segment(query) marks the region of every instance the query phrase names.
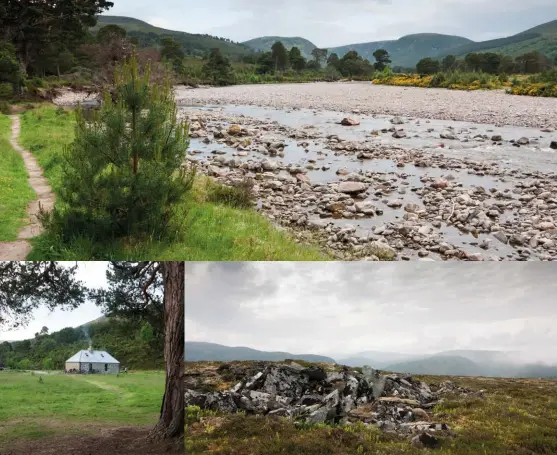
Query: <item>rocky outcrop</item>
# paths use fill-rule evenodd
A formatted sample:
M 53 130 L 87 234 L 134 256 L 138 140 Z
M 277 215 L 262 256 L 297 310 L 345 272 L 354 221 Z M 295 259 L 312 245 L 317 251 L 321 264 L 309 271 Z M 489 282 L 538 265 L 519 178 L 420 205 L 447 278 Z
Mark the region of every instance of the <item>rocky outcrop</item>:
M 258 371 L 251 369 L 249 374 L 227 390 L 203 392 L 186 387 L 185 398 L 186 405 L 196 405 L 203 409 L 232 413 L 240 411 L 252 414 L 286 417 L 298 422 L 318 424 L 349 424 L 357 422 L 376 426 L 383 430 L 411 435 L 450 431 L 449 426 L 442 422 L 436 422 L 431 413 L 432 408 L 443 399 L 445 393 L 465 395 L 484 393 L 461 388 L 448 381 L 433 387 L 408 375 L 384 374 L 370 367 L 364 367 L 361 373 L 344 366 L 340 370 L 327 370 L 317 366 L 306 367 L 293 362 L 287 364 L 268 364 Z M 433 440 L 425 436 L 415 440 L 425 446 L 431 446 Z M 236 375 L 227 370 L 230 379 Z

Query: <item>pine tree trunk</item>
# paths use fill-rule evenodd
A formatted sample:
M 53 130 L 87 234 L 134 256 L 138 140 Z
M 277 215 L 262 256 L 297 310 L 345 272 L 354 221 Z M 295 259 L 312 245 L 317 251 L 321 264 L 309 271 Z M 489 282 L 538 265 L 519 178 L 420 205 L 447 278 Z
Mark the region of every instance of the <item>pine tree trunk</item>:
M 162 269 L 164 282 L 165 344 L 164 351 L 166 382 L 159 421 L 150 434 L 153 439 L 183 438 L 185 421 L 184 412 L 184 389 L 183 385 L 184 363 L 184 303 L 185 269 L 184 262 L 171 261 L 162 263 Z

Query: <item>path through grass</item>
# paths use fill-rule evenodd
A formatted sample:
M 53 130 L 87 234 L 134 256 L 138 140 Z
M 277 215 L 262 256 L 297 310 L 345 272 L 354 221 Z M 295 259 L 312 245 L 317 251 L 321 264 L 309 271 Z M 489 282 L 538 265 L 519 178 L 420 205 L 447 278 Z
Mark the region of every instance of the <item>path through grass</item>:
M 28 182 L 28 175 L 24 165 L 23 159 L 19 153 L 13 149 L 10 143 L 11 129 L 12 121 L 10 117 L 0 114 L 0 227 L 0 241 L 13 241 L 17 239 L 18 233 L 25 223 L 26 217 L 26 210 L 29 202 L 36 197 Z
M 205 178 L 199 178 L 194 189 L 181 206 L 177 207 L 177 218 L 182 220 L 181 227 L 184 234 L 179 242 L 160 242 L 147 238 L 135 239 L 95 245 L 89 238 L 77 237 L 70 243 L 64 243 L 46 232 L 34 241 L 34 247 L 28 259 L 33 260 L 86 260 L 101 259 L 106 260 L 123 259 L 178 260 L 243 260 L 247 261 L 264 260 L 324 260 L 328 258 L 316 247 L 298 244 L 292 235 L 275 227 L 262 215 L 250 209 L 244 210 L 206 201 Z M 22 114 L 21 144 L 35 154 L 55 192 L 62 184 L 62 156 L 64 148 L 73 140 L 75 122 L 74 113 L 48 106 Z
M 119 425 L 154 425 L 158 420 L 162 398 L 164 393 L 165 372 L 159 371 L 130 373 L 126 375 L 67 375 L 58 373 L 42 376 L 43 382 L 39 382 L 39 375 L 21 372 L 0 371 L 0 447 L 21 439 L 36 439 L 59 433 L 76 432 L 91 432 L 100 427 L 107 427 Z

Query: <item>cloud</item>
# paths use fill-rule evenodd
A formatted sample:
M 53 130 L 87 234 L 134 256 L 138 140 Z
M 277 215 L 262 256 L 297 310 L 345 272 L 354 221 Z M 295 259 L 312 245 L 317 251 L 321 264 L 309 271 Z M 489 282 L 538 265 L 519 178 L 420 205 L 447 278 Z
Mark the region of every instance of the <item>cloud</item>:
M 173 29 L 196 33 L 208 33 L 240 41 L 262 36 L 301 36 L 310 40 L 320 47 L 331 47 L 360 42 L 395 39 L 407 34 L 429 32 L 453 34 L 467 37 L 474 40 L 482 40 L 511 35 L 556 18 L 555 0 L 532 0 L 526 3 L 518 0 L 470 0 L 466 2 L 455 0 L 285 0 L 270 3 L 257 0 L 206 0 L 201 3 L 188 4 L 185 14 L 178 13 L 184 10 L 184 2 L 177 0 L 166 0 L 157 4 L 157 22 Z M 109 14 L 126 15 L 149 21 L 153 16 L 152 3 L 145 0 L 117 0 Z
M 396 351 L 420 354 L 455 349 L 487 349 L 547 351 L 546 347 L 557 342 L 557 330 L 552 323 L 557 317 L 557 308 L 552 302 L 557 290 L 553 268 L 541 263 L 485 263 L 480 267 L 472 263 L 397 263 L 389 264 L 353 262 L 343 263 L 266 262 L 262 263 L 189 263 L 186 272 L 186 340 L 206 341 L 232 345 L 244 345 L 265 350 L 285 350 L 295 353 L 352 353 L 369 350 Z

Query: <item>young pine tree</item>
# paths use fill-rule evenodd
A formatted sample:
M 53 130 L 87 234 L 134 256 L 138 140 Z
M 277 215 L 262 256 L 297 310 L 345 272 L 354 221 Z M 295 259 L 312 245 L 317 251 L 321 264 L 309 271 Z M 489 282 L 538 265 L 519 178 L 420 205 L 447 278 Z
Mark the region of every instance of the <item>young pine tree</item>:
M 87 117 L 80 107 L 77 112 L 76 136 L 74 142 L 65 152 L 65 163 L 63 169 L 63 187 L 59 190 L 57 207 L 50 215 L 43 217 L 47 228 L 56 230 L 66 240 L 80 234 L 96 241 L 131 236 L 147 236 L 158 239 L 170 235 L 173 220 L 177 205 L 191 187 L 194 173 L 183 168 L 188 147 L 187 124 L 177 121 L 177 110 L 169 80 L 162 84 L 150 84 L 150 67 L 140 70 L 135 55 L 116 69 L 114 93 L 105 92 L 101 108 Z

